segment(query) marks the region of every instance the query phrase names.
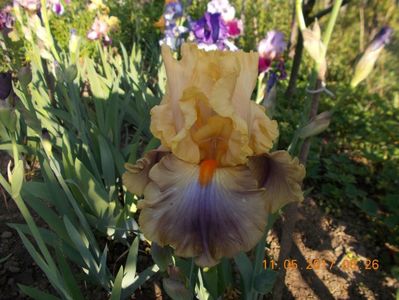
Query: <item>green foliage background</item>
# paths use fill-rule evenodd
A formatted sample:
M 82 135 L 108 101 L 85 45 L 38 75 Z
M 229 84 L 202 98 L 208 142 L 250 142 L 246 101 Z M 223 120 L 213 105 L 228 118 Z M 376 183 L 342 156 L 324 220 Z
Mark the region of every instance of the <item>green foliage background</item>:
M 342 10 L 327 54 L 328 64 L 327 85 L 336 97 L 332 99 L 323 96 L 319 111 L 334 110 L 333 120 L 328 130 L 314 140 L 308 165 L 306 187 L 313 187 L 310 193 L 327 213 L 340 216 L 347 210 L 355 210 L 368 226 L 370 234 L 367 238 L 371 243 L 382 245 L 386 242 L 394 246 L 399 247 L 399 57 L 399 11 L 396 0 L 352 0 Z M 112 36 L 114 51 L 121 53 L 120 43 L 130 52 L 134 47 L 141 50 L 140 72 L 147 73 L 145 84 L 151 88 L 157 80 L 157 71 L 159 67 L 159 51 L 158 42 L 163 34 L 153 26 L 162 13 L 163 1 L 126 0 L 121 2 L 107 1 L 111 15 L 117 16 L 121 22 L 120 30 Z M 244 20 L 245 34 L 237 40 L 237 45 L 246 50 L 256 50 L 257 43 L 272 29 L 283 31 L 288 39 L 291 29 L 293 1 L 267 0 L 238 0 L 233 2 L 237 10 L 237 15 Z M 306 95 L 305 90 L 312 64 L 306 53 L 301 64 L 296 91 L 291 98 L 284 97 L 288 81 L 279 82 L 276 120 L 280 123 L 280 148 L 286 148 L 291 140 L 299 120 Z M 382 53 L 372 74 L 354 91 L 349 86 L 355 61 L 380 27 L 389 24 L 394 30 L 394 35 L 391 42 Z M 87 1 L 72 1 L 62 17 L 52 16 L 50 25 L 60 48 L 64 49 L 68 47 L 70 31 L 75 28 L 80 36 L 85 37 L 95 16 L 86 9 Z M 17 42 L 6 52 L 0 48 L 0 71 L 12 70 L 15 74 L 27 60 L 23 42 Z M 186 9 L 194 19 L 200 17 L 205 9 L 207 1 L 185 0 Z M 85 40 L 82 55 L 91 56 L 97 61 L 101 59 L 96 43 Z M 399 265 L 399 256 L 385 256 L 384 265 Z M 322 10 L 329 1 L 317 1 L 312 14 Z M 287 53 L 286 60 L 289 74 L 293 60 Z M 320 22 L 322 28 L 326 25 L 323 17 Z M 9 2 L 0 0 L 0 7 Z M 162 92 L 156 91 L 153 96 L 158 97 Z

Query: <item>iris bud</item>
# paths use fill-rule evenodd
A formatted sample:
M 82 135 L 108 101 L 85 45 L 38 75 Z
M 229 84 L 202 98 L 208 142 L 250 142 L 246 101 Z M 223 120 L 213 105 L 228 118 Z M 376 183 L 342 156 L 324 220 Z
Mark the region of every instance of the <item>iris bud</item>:
M 373 69 L 376 62 L 379 56 L 385 45 L 389 43 L 390 38 L 393 32 L 392 28 L 385 26 L 380 30 L 371 42 L 358 62 L 355 68 L 354 75 L 351 82 L 351 87 L 353 88 L 357 86 L 360 82 L 367 78 Z

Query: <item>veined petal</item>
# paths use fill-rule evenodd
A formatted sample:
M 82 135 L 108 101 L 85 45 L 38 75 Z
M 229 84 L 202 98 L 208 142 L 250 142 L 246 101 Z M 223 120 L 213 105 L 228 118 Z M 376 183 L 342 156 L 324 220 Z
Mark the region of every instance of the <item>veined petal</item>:
M 301 189 L 301 185 L 305 175 L 305 169 L 303 165 L 299 163 L 297 158 L 293 158 L 285 151 L 278 151 L 260 156 L 250 157 L 248 165 L 259 184 L 259 187 L 265 188 L 264 202 L 265 201 L 268 212 L 274 212 L 285 205 L 290 202 L 299 201 L 303 201 L 303 193 Z
M 240 251 L 247 251 L 255 245 L 262 235 L 267 219 L 266 209 L 264 203 L 264 190 L 258 187 L 258 183 L 251 175 L 251 171 L 245 166 L 218 168 L 214 171 L 211 181 L 204 185 L 199 182 L 200 167 L 180 160 L 171 154 L 165 157 L 151 169 L 149 176 L 151 181 L 147 186 L 144 193 L 144 200 L 140 201 L 139 205 L 142 209 L 139 221 L 143 232 L 146 237 L 162 246 L 171 245 L 175 250 L 176 255 L 184 257 L 194 257 L 197 264 L 201 266 L 213 266 L 223 257 L 232 257 Z

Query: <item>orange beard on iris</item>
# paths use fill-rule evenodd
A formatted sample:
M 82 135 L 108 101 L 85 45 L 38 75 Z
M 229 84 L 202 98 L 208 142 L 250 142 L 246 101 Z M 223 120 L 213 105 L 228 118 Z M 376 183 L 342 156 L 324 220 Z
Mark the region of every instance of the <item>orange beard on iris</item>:
M 220 160 L 222 156 L 226 151 L 228 146 L 228 142 L 232 129 L 232 125 L 230 119 L 214 115 L 206 119 L 201 111 L 201 106 L 197 105 L 197 120 L 191 131 L 192 138 L 199 146 L 202 160 L 200 164 L 199 178 L 199 182 L 202 186 L 206 186 L 211 181 L 216 169 L 220 164 Z

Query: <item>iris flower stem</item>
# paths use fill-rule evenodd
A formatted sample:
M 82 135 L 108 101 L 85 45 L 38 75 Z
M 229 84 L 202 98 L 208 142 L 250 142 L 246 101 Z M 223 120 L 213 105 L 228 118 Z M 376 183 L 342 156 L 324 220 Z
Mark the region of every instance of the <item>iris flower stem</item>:
M 317 114 L 320 97 L 320 93 L 313 94 L 308 94 L 307 103 L 306 101 L 305 111 L 303 115 L 303 121 L 300 127 L 301 128 L 310 120 L 316 116 Z M 326 30 L 323 35 L 323 42 L 327 51 L 331 36 L 334 29 L 339 12 L 339 10 L 342 4 L 343 0 L 336 0 L 333 6 L 332 12 L 327 26 Z M 307 159 L 310 147 L 310 137 L 304 140 L 300 150 L 300 159 L 301 163 L 305 164 Z M 318 79 L 317 72 L 318 74 L 317 65 L 313 70 L 309 81 L 309 85 L 312 89 L 317 90 L 322 86 L 322 82 Z
M 307 148 L 309 146 L 305 145 L 306 139 L 302 144 L 298 137 L 300 129 L 311 119 L 317 114 L 318 102 L 320 100 L 314 101 L 320 97 L 320 93 L 315 93 L 317 94 L 308 95 L 304 111 L 300 125 L 295 133 L 291 143 L 288 149 L 291 154 L 297 153 L 296 151 L 298 144 L 300 144 L 302 153 L 303 148 Z M 323 35 L 323 42 L 326 47 L 326 52 L 334 29 L 335 25 L 339 12 L 339 10 L 343 3 L 343 0 L 336 0 L 333 6 L 331 14 L 326 30 Z M 313 69 L 309 79 L 309 85 L 311 89 L 316 90 L 321 87 L 321 82 L 317 82 L 319 81 L 317 77 L 318 71 L 317 64 Z M 303 16 L 302 4 L 302 0 L 296 0 L 297 9 L 299 25 L 302 31 L 301 19 L 305 20 Z M 308 154 L 304 153 L 305 162 Z M 315 113 L 312 113 L 312 110 L 315 110 Z M 306 29 L 306 23 L 304 26 Z
M 302 30 L 306 29 L 306 24 L 305 19 L 303 14 L 302 1 L 303 0 L 296 0 L 296 5 L 297 17 L 299 28 Z
M 264 100 L 265 92 L 264 93 L 265 89 L 266 88 L 262 87 L 265 76 L 265 73 L 261 73 L 258 77 L 257 86 L 257 90 L 256 103 L 259 104 Z
M 298 217 L 296 203 L 292 203 L 285 209 L 285 216 L 289 216 L 283 224 L 283 229 L 281 241 L 281 250 L 278 260 L 283 261 L 288 258 L 291 250 L 293 241 L 292 236 L 296 221 Z M 308 94 L 307 101 L 306 101 L 301 125 L 298 129 L 291 144 L 294 149 L 289 149 L 294 152 L 299 139 L 298 138 L 299 131 L 303 126 L 307 122 L 317 115 L 318 108 L 321 92 L 313 94 Z M 323 42 L 325 45 L 327 50 L 331 37 L 343 0 L 336 0 L 333 7 L 332 11 L 326 30 L 323 35 Z M 286 272 L 283 267 L 279 272 L 273 294 L 273 299 L 282 299 L 282 293 L 284 284 L 284 280 Z M 299 156 L 300 162 L 305 165 L 308 157 L 311 143 L 311 137 L 304 140 L 301 146 Z M 312 71 L 309 81 L 309 85 L 313 90 L 317 90 L 322 86 L 322 82 L 318 77 L 318 67 L 316 64 Z M 296 0 L 299 26 L 302 30 L 306 28 L 302 10 L 302 0 Z
M 252 294 L 250 300 L 255 300 L 259 299 L 260 294 L 254 290 L 253 286 L 255 281 L 256 276 L 259 274 L 263 266 L 263 261 L 265 256 L 266 238 L 269 231 L 273 226 L 279 215 L 278 211 L 277 213 L 271 214 L 269 216 L 268 222 L 266 226 L 265 232 L 260 241 L 257 245 L 255 252 L 255 259 L 253 272 L 251 282 L 252 289 L 251 294 Z
M 326 52 L 331 38 L 332 33 L 334 29 L 339 12 L 343 2 L 343 0 L 336 0 L 334 4 L 330 18 L 325 32 L 323 35 L 323 43 L 324 43 L 326 47 Z

